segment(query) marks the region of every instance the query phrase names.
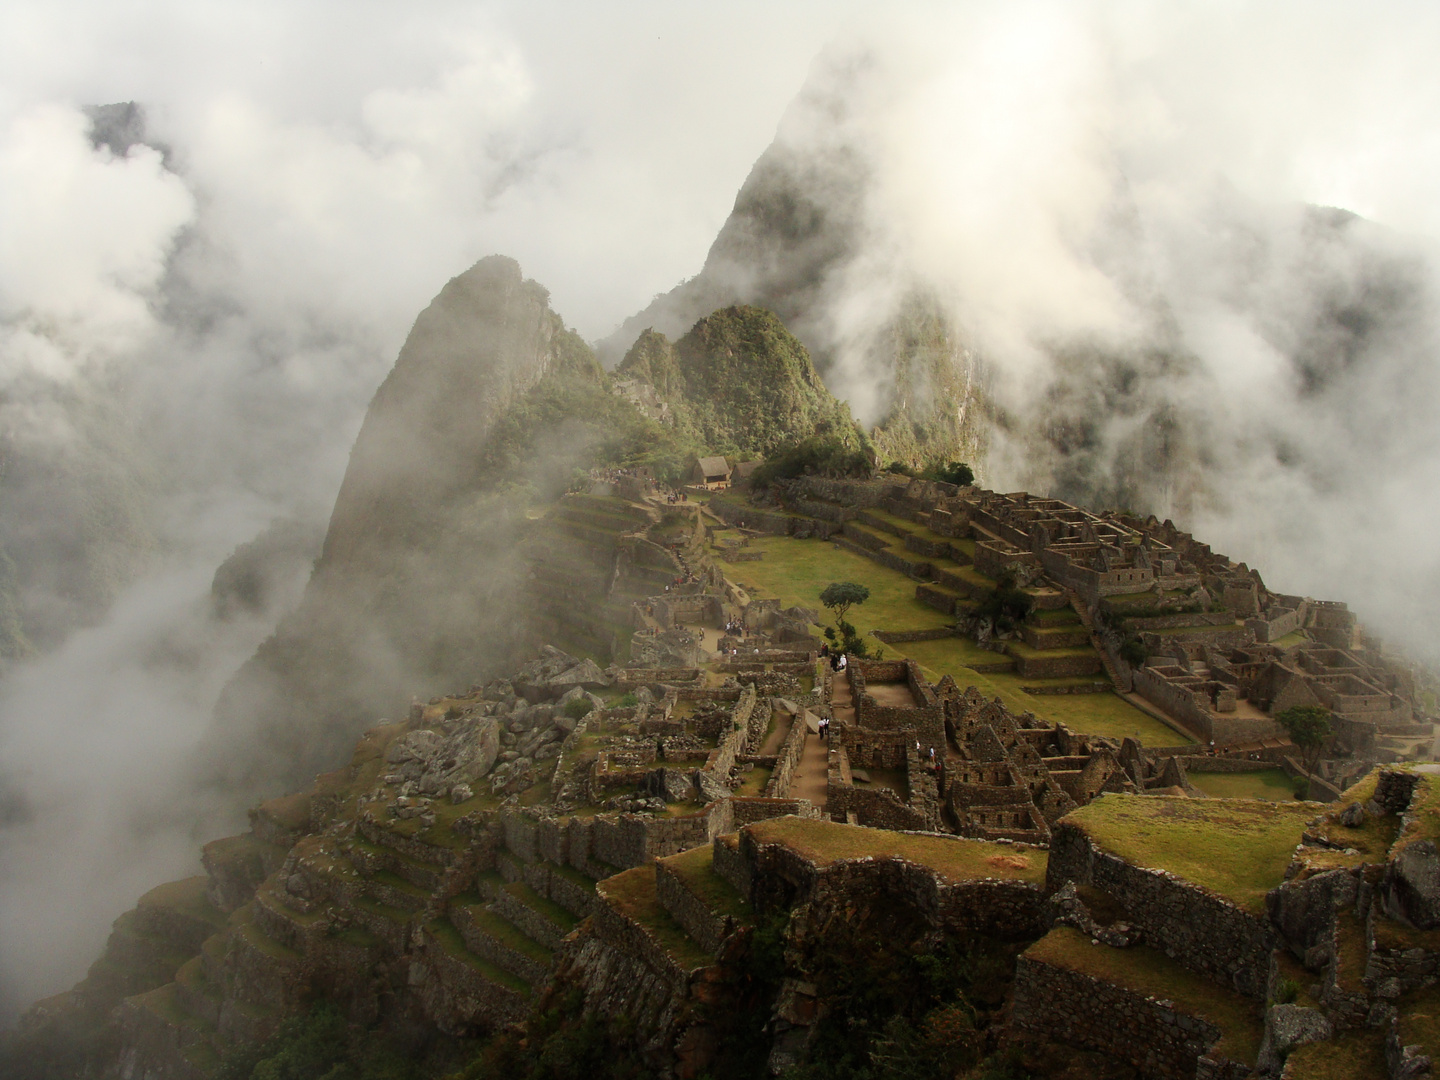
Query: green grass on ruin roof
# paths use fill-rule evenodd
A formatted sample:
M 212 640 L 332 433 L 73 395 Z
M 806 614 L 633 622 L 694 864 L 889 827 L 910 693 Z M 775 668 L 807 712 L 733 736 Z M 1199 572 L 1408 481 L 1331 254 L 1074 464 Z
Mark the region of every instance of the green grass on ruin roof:
M 1089 937 L 1068 926 L 1058 926 L 1027 950 L 1023 956 L 1069 971 L 1077 972 L 1151 998 L 1172 1001 L 1180 1012 L 1208 1020 L 1223 1032 L 1216 1049 L 1227 1057 L 1254 1065 L 1264 1029 L 1259 1004 L 1194 974 L 1158 950 L 1143 945 L 1120 949 L 1093 943 Z
M 751 909 L 736 889 L 716 873 L 713 867 L 713 845 L 707 844 L 695 849 L 662 859 L 662 863 L 679 878 L 688 890 L 698 897 L 716 914 L 731 917 L 742 923 L 753 922 Z
M 1193 769 L 1188 773 L 1191 783 L 1209 796 L 1215 798 L 1252 798 L 1283 802 L 1291 801 L 1294 797 L 1295 783 L 1282 769 L 1276 768 L 1248 772 L 1226 773 L 1209 773 Z
M 902 833 L 814 819 L 784 817 L 747 826 L 745 830 L 759 842 L 781 844 L 821 866 L 849 859 L 898 857 L 930 868 L 943 878 L 956 883 L 989 878 L 1044 884 L 1047 861 L 1046 851 L 970 839 Z
M 683 968 L 691 970 L 712 964 L 713 957 L 692 940 L 658 900 L 654 865 L 631 868 L 597 883 L 597 892 L 604 901 L 610 903 L 619 913 L 628 917 L 646 929 L 668 954 Z
M 1263 915 L 1265 892 L 1280 884 L 1305 825 L 1323 812 L 1324 807 L 1312 802 L 1271 803 L 1254 800 L 1189 799 L 1180 797 L 1106 794 L 1061 819 L 1080 828 L 1104 850 L 1140 867 L 1164 870 L 1221 896 L 1254 915 Z
M 1385 1058 L 1385 1029 L 1362 1028 L 1344 1033 L 1331 1040 L 1307 1044 L 1297 1048 L 1287 1058 L 1286 1075 L 1305 1080 L 1389 1080 L 1390 1074 Z

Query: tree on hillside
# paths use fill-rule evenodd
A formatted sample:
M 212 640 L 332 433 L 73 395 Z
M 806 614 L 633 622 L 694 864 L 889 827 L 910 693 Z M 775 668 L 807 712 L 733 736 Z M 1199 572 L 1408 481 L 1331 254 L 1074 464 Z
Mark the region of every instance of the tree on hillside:
M 1292 742 L 1301 750 L 1302 760 L 1307 773 L 1311 775 L 1318 761 L 1325 742 L 1331 734 L 1330 711 L 1320 706 L 1298 705 L 1286 709 L 1275 715 L 1274 719 L 1287 731 Z
M 998 579 L 995 588 L 980 601 L 976 609 L 977 616 L 990 621 L 996 632 L 1011 631 L 1029 615 L 1033 605 L 1031 597 L 1020 589 L 1013 574 L 1006 572 Z

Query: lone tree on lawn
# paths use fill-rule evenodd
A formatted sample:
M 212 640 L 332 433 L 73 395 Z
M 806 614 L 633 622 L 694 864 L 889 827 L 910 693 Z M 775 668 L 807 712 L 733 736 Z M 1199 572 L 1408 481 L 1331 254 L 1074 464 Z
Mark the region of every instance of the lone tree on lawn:
M 853 625 L 846 621 L 845 615 L 852 606 L 862 604 L 870 597 L 869 588 L 848 581 L 829 584 L 820 594 L 821 603 L 834 612 L 839 632 L 839 641 L 834 628 L 826 627 L 824 632 L 827 640 L 837 644 L 841 651 L 863 657 L 870 656 L 870 646 L 860 636 Z M 882 654 L 876 653 L 876 659 Z
M 1308 774 L 1312 774 L 1326 740 L 1331 735 L 1330 711 L 1320 706 L 1298 705 L 1286 709 L 1276 715 L 1275 719 L 1288 733 L 1292 742 L 1301 750 L 1303 763 Z
M 869 597 L 870 593 L 868 588 L 862 585 L 848 582 L 834 582 L 827 586 L 820 594 L 822 604 L 833 611 L 838 624 L 845 625 L 845 616 L 851 606 L 863 604 Z

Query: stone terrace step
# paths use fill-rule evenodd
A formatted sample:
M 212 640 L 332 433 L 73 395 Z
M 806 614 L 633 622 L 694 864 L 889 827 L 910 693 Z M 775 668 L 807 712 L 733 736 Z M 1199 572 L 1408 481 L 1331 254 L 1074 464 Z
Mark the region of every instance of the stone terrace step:
M 306 939 L 323 934 L 328 923 L 322 911 L 318 910 L 307 913 L 296 911 L 286 904 L 284 895 L 276 878 L 272 877 L 262 884 L 253 899 L 252 916 L 255 923 L 267 936 L 298 952 L 304 952 Z
M 513 997 L 517 1010 L 516 1020 L 528 1009 L 527 1003 L 533 994 L 529 983 L 470 949 L 461 933 L 451 920 L 443 917 L 428 922 L 425 927 L 426 942 L 441 950 L 447 958 L 462 965 L 505 994 Z
M 711 954 L 718 952 L 723 941 L 739 926 L 753 924 L 753 916 L 748 904 L 734 887 L 716 873 L 713 867 L 713 845 L 708 845 L 659 860 L 656 864 L 656 896 L 662 906 L 700 948 Z
M 359 925 L 385 943 L 392 950 L 397 953 L 404 952 L 414 913 L 403 909 L 393 907 L 369 896 L 359 896 L 351 902 L 348 909 Z
M 552 950 L 559 948 L 562 941 L 574 928 L 579 920 L 564 908 L 542 896 L 524 882 L 517 882 L 505 886 L 490 905 L 491 909 L 538 943 Z
M 449 918 L 471 951 L 536 987 L 540 986 L 548 979 L 553 958 L 552 950 L 537 942 L 488 906 L 451 902 Z
M 179 1061 L 171 1061 L 194 1077 L 202 1076 L 219 1064 L 212 1040 L 216 1034 L 216 1025 L 189 1012 L 183 1004 L 176 985 L 172 982 L 149 992 L 127 999 L 122 1006 L 121 1023 L 139 1035 L 139 1041 L 155 1049 L 168 1046 Z M 164 1076 L 177 1075 L 169 1069 L 163 1069 Z
M 352 841 L 348 854 L 349 860 L 360 873 L 372 875 L 380 871 L 390 871 L 416 887 L 431 892 L 440 887 L 446 875 L 446 868 L 433 863 L 423 862 L 390 847 L 383 846 L 357 836 Z
M 546 861 L 525 866 L 525 881 L 536 891 L 564 909 L 578 919 L 589 915 L 594 908 L 596 881 L 575 868 Z
M 185 1011 L 213 1027 L 218 1026 L 223 998 L 221 985 L 207 975 L 204 957 L 195 957 L 177 971 L 175 981 L 177 1001 Z
M 371 875 L 360 887 L 364 894 L 388 906 L 413 914 L 423 910 L 430 901 L 430 892 L 415 885 L 390 870 L 378 870 Z
M 231 918 L 227 967 L 244 972 L 245 978 L 233 981 L 235 996 L 261 1006 L 273 1006 L 289 999 L 292 989 L 300 985 L 303 959 L 297 951 L 271 937 L 255 922 L 251 905 L 237 910 Z

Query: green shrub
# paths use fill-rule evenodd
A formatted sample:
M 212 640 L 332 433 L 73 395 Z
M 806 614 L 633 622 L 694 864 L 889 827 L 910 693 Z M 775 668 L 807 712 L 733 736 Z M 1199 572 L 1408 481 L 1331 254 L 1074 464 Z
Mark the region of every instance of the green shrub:
M 590 698 L 586 696 L 573 699 L 564 705 L 563 714 L 570 719 L 578 720 L 589 714 L 594 706 Z

